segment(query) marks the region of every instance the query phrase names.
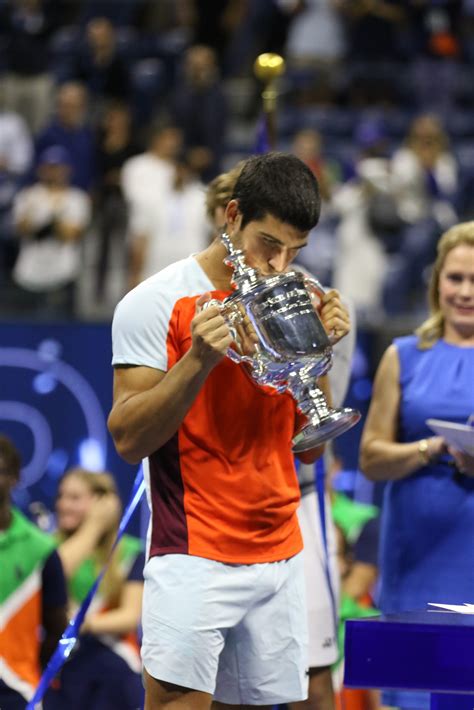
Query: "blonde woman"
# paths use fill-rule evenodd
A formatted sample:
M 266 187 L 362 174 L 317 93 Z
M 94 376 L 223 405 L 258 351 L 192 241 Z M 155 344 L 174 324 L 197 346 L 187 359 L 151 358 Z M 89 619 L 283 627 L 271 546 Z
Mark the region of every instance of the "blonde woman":
M 473 598 L 474 582 L 474 458 L 449 448 L 443 439 L 433 435 L 426 423 L 429 417 L 464 423 L 474 411 L 474 221 L 452 227 L 440 238 L 429 290 L 430 316 L 413 335 L 396 339 L 384 354 L 376 375 L 372 400 L 362 438 L 360 467 L 369 479 L 386 482 L 382 522 L 381 559 L 381 608 L 385 613 L 426 608 L 428 602 L 462 603 Z M 425 694 L 391 692 L 384 698 L 387 704 L 410 710 L 429 708 L 429 699 Z
M 125 534 L 119 544 L 83 624 L 78 647 L 61 673 L 59 689 L 52 694 L 47 709 L 134 710 L 143 703 L 143 695 L 137 631 L 140 621 L 143 583 L 142 576 L 144 561 L 141 541 Z M 73 468 L 66 473 L 60 484 L 56 504 L 59 544 L 58 549 L 68 581 L 71 614 L 75 612 L 83 601 L 109 554 L 116 536 L 121 508 L 114 479 L 109 472 L 94 473 L 81 468 Z

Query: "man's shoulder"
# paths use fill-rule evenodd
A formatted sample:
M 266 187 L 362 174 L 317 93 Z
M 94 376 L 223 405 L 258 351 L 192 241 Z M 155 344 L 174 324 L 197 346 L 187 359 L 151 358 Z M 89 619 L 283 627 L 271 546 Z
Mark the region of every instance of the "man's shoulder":
M 157 327 L 168 327 L 173 312 L 178 302 L 194 298 L 205 292 L 212 290 L 212 285 L 194 258 L 191 256 L 172 264 L 145 280 L 129 292 L 119 303 L 116 308 L 113 321 L 113 331 L 120 330 L 124 327 L 135 331 L 144 329 L 153 331 Z

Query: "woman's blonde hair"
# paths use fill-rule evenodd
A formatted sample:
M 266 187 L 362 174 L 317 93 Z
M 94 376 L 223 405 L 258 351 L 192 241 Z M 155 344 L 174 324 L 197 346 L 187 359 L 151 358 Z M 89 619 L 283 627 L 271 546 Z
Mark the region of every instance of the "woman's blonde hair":
M 446 258 L 450 251 L 460 245 L 465 244 L 474 247 L 474 220 L 453 226 L 441 236 L 437 246 L 437 257 L 432 270 L 428 290 L 428 298 L 430 315 L 415 332 L 418 336 L 419 340 L 418 346 L 422 349 L 430 349 L 444 334 L 444 316 L 440 308 L 439 293 L 439 280 Z
M 209 184 L 206 191 L 206 209 L 209 220 L 213 223 L 215 211 L 219 207 L 225 208 L 232 197 L 235 185 L 244 165 L 245 161 L 239 161 L 232 169 L 215 177 Z
M 115 480 L 112 474 L 106 471 L 94 472 L 81 467 L 75 467 L 68 470 L 62 478 L 62 482 L 70 477 L 74 477 L 84 482 L 92 494 L 99 495 L 113 494 L 119 497 Z M 120 558 L 116 551 L 111 560 L 100 586 L 102 596 L 108 605 L 115 605 L 119 600 L 123 579 L 120 567 Z M 104 533 L 94 552 L 93 559 L 98 573 L 105 563 L 110 553 L 117 534 L 119 519 Z M 59 530 L 58 537 L 60 541 L 64 540 L 69 536 Z

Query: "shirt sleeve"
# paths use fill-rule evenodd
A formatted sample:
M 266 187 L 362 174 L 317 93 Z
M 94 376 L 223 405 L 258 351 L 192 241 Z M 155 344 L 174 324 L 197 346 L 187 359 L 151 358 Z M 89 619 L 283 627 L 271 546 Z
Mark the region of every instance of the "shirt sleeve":
M 62 564 L 58 553 L 55 549 L 47 559 L 43 567 L 42 574 L 42 601 L 43 607 L 51 608 L 63 606 L 67 605 L 67 592 L 65 579 Z
M 172 327 L 171 319 L 172 305 L 166 283 L 162 284 L 152 277 L 127 294 L 118 305 L 115 311 L 112 326 L 112 343 L 113 355 L 112 362 L 114 366 L 123 365 L 146 366 L 166 372 L 169 368 L 168 363 L 168 350 L 167 345 Z

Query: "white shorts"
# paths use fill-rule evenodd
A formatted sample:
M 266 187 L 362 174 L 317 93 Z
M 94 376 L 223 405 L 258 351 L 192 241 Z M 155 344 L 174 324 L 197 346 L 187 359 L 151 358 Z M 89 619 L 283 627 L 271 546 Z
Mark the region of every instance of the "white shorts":
M 265 705 L 304 700 L 307 696 L 307 623 L 305 610 L 303 554 L 280 562 L 246 565 L 230 565 L 194 556 L 170 554 L 151 558 L 145 566 L 144 577 L 142 660 L 145 668 L 153 678 L 212 694 L 217 701 L 229 704 Z
M 316 668 L 332 665 L 338 659 L 337 631 L 334 622 L 334 617 L 325 569 L 325 555 L 321 530 L 320 517 L 317 495 L 314 490 L 302 497 L 298 511 L 298 517 L 304 543 L 304 562 L 307 606 L 308 611 L 309 651 L 309 668 Z M 329 557 L 329 565 L 337 612 L 339 599 L 339 578 L 337 564 L 335 532 L 330 512 L 330 499 L 326 495 L 326 522 Z

